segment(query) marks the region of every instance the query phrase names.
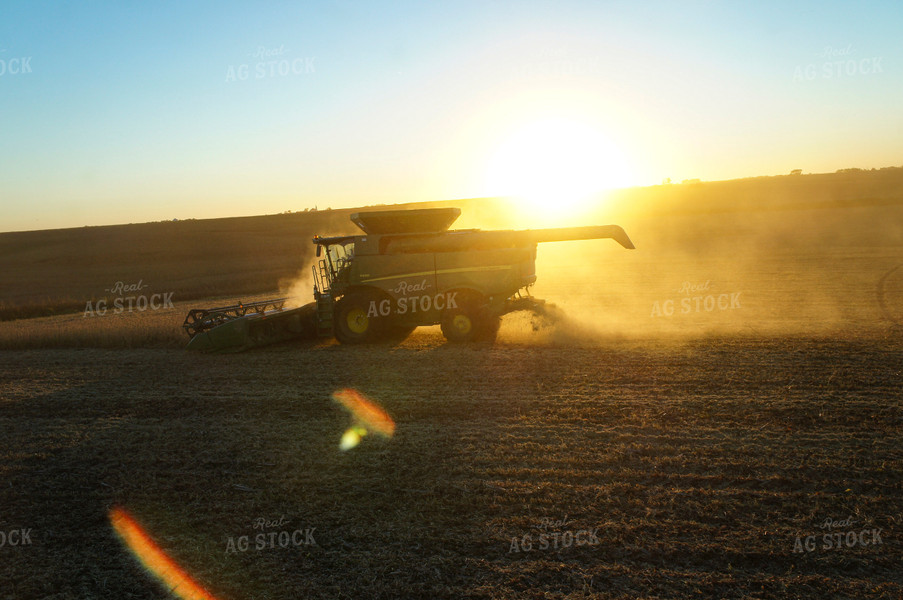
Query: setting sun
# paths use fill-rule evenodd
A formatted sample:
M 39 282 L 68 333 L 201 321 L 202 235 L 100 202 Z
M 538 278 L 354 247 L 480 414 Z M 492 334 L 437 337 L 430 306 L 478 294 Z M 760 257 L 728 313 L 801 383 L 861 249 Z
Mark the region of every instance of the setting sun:
M 570 119 L 549 118 L 531 122 L 516 130 L 499 145 L 489 159 L 486 170 L 486 187 L 494 193 L 515 197 L 525 203 L 528 208 L 540 212 L 544 218 L 572 215 L 589 209 L 597 193 L 604 190 L 631 185 L 631 169 L 619 149 L 604 132 L 589 124 Z

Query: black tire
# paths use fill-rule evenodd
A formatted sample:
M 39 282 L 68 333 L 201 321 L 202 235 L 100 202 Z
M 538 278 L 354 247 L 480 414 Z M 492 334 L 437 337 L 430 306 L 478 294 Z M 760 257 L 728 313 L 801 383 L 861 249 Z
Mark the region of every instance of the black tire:
M 368 316 L 372 302 L 379 301 L 374 294 L 369 294 L 361 292 L 352 292 L 344 296 L 336 302 L 334 316 L 334 333 L 337 340 L 344 344 L 353 344 L 372 343 L 381 339 L 386 331 L 389 318 L 377 316 Z
M 475 298 L 460 303 L 457 307 L 445 310 L 442 315 L 440 325 L 443 334 L 448 341 L 454 343 L 461 343 L 485 341 L 491 342 L 495 340 L 500 324 L 500 317 L 489 314 L 487 305 Z
M 478 336 L 477 341 L 492 343 L 495 342 L 500 328 L 501 320 L 500 316 L 491 316 L 487 315 L 482 322 L 481 329 Z

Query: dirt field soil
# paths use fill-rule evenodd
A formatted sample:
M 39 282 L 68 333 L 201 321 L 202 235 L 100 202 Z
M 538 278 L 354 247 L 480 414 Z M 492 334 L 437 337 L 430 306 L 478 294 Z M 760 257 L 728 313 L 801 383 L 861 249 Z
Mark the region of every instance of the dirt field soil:
M 333 344 L 280 345 L 244 355 L 204 356 L 168 349 L 104 350 L 36 350 L 0 353 L 0 511 L 2 596 L 8 598 L 161 598 L 165 591 L 119 543 L 107 517 L 114 505 L 127 509 L 169 555 L 217 598 L 698 598 L 903 598 L 900 563 L 903 346 L 897 337 L 863 339 L 720 337 L 672 346 L 637 340 L 578 344 L 449 346 L 434 329 L 424 329 L 398 347 L 344 347 Z M 349 386 L 381 405 L 397 422 L 394 439 L 365 438 L 353 451 L 339 452 L 339 439 L 352 420 L 329 396 Z

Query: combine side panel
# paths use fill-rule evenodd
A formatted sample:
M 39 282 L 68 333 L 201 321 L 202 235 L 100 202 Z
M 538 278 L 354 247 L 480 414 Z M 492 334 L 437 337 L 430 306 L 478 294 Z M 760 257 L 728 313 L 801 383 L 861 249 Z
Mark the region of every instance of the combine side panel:
M 451 289 L 473 289 L 485 296 L 499 296 L 503 299 L 508 297 L 524 286 L 529 285 L 533 281 L 524 281 L 522 274 L 524 270 L 523 265 L 532 263 L 532 249 L 516 248 L 479 251 L 445 252 L 436 254 L 436 274 L 437 284 L 440 291 Z
M 357 256 L 352 267 L 352 281 L 360 284 L 379 288 L 396 297 L 404 297 L 415 293 L 419 295 L 436 292 L 436 269 L 434 256 L 431 252 L 406 255 L 389 255 Z

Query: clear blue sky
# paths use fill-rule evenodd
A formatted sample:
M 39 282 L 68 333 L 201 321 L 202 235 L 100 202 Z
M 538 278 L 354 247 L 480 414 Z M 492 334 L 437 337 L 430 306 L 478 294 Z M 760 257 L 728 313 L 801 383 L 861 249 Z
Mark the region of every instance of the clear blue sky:
M 828 172 L 840 168 L 900 165 L 903 140 L 903 3 L 795 2 L 377 2 L 42 2 L 5 0 L 0 11 L 0 231 L 273 213 L 291 210 L 506 194 L 511 174 L 489 174 L 494 154 L 533 120 L 565 118 L 602 136 L 624 169 L 599 173 L 600 185 L 657 184 L 665 178 L 723 179 L 790 172 Z

